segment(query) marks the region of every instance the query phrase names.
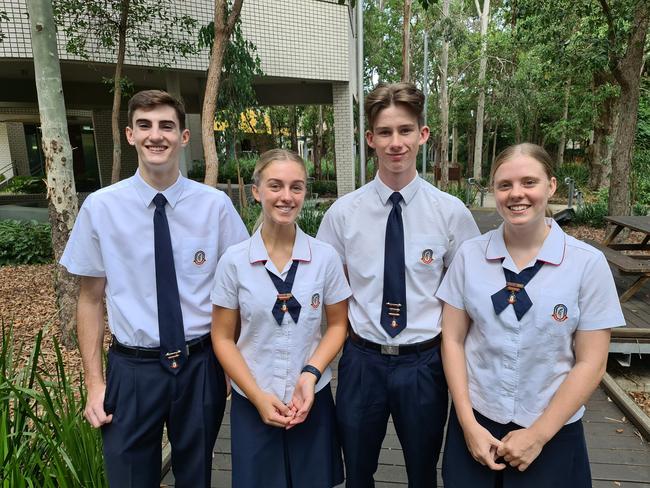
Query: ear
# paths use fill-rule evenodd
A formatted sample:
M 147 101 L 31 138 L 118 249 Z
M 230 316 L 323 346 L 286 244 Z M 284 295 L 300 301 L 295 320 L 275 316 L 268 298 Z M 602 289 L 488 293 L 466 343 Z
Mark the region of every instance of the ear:
M 260 199 L 259 190 L 258 188 L 254 183 L 251 188 L 251 191 L 254 198 L 257 202 L 261 202 L 261 197 Z
M 550 179 L 549 186 L 549 191 L 548 198 L 550 199 L 554 194 L 557 188 L 557 181 L 555 177 L 553 177 Z
M 367 145 L 368 143 L 368 146 L 374 149 L 375 149 L 374 141 L 373 139 L 374 135 L 372 131 L 371 130 L 367 130 L 365 134 Z
M 187 128 L 183 130 L 181 134 L 181 145 L 184 147 L 189 143 L 190 139 L 190 132 Z
M 126 138 L 129 144 L 133 146 L 135 145 L 135 141 L 133 135 L 133 129 L 130 127 L 128 125 L 125 129 L 125 132 Z
M 419 145 L 423 145 L 428 139 L 430 135 L 430 130 L 428 126 L 424 125 L 420 127 L 420 136 Z

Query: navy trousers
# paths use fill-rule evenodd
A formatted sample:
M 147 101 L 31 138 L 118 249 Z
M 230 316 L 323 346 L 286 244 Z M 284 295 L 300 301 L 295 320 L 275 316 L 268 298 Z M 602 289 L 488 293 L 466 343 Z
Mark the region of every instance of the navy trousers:
M 523 472 L 509 466 L 503 471 L 494 471 L 474 460 L 466 446 L 463 433 L 454 410 L 452 406 L 448 428 L 443 459 L 443 479 L 445 488 L 586 488 L 592 487 L 590 468 L 582 423 L 580 420 L 566 425 L 545 445 L 537 459 Z M 474 411 L 477 421 L 498 439 L 503 438 L 508 432 L 523 428 L 515 423 L 499 424 Z
M 257 409 L 248 399 L 233 390 L 231 411 L 232 463 L 232 488 L 330 488 L 341 483 L 343 479 L 343 469 L 339 444 L 336 436 L 334 404 L 330 386 L 328 385 L 315 394 L 314 403 L 305 421 L 288 430 L 264 424 L 259 416 Z
M 160 487 L 161 467 L 161 447 L 163 428 L 165 423 L 172 450 L 172 468 L 178 488 L 210 487 L 212 452 L 224 412 L 226 387 L 224 373 L 209 346 L 201 351 L 191 355 L 178 375 L 173 375 L 162 368 L 159 359 L 145 359 L 126 356 L 112 350 L 108 353 L 107 386 L 104 405 L 107 412 L 113 414 L 113 422 L 102 427 L 105 461 L 109 483 L 112 488 L 156 488 Z
M 346 472 L 346 487 L 351 488 L 374 488 L 373 476 L 377 468 L 380 450 L 386 431 L 389 414 L 392 418 L 404 453 L 409 488 L 434 488 L 437 482 L 436 467 L 442 442 L 448 407 L 447 385 L 443 372 L 439 345 L 427 351 L 400 356 L 388 356 L 352 343 L 348 338 L 339 363 L 336 402 L 337 421 L 343 449 Z

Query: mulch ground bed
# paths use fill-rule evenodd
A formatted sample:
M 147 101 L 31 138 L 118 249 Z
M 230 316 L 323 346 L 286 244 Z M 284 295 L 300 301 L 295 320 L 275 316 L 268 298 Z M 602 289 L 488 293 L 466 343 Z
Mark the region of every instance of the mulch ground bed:
M 20 355 L 23 361 L 29 357 L 36 337 L 40 330 L 44 330 L 42 348 L 44 359 L 43 366 L 54 365 L 56 360 L 53 344 L 53 337 L 60 341 L 60 330 L 56 309 L 52 280 L 54 264 L 44 265 L 0 266 L 0 317 L 5 327 L 12 326 L 15 347 L 22 351 Z M 67 374 L 73 382 L 77 382 L 82 369 L 81 358 L 77 348 L 67 349 L 62 346 L 62 354 Z M 584 226 L 572 226 L 564 229 L 569 233 L 580 239 L 589 239 L 603 241 L 605 229 L 595 229 Z M 631 392 L 632 397 L 650 416 L 650 392 Z M 107 344 L 108 332 L 104 337 Z

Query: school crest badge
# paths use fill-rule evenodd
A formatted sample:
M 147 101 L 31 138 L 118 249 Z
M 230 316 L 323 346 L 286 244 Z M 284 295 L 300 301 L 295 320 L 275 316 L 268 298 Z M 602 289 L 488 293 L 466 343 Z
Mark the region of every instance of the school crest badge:
M 320 295 L 317 293 L 316 293 L 312 295 L 311 300 L 311 306 L 313 309 L 317 309 L 319 307 L 320 303 Z
M 195 253 L 193 262 L 198 266 L 201 266 L 207 261 L 205 252 L 202 250 L 200 250 Z
M 566 305 L 562 304 L 558 304 L 554 307 L 552 316 L 555 321 L 558 322 L 564 322 L 568 317 L 568 311 Z
M 427 248 L 422 251 L 421 260 L 424 264 L 429 264 L 434 260 L 433 251 L 432 249 Z

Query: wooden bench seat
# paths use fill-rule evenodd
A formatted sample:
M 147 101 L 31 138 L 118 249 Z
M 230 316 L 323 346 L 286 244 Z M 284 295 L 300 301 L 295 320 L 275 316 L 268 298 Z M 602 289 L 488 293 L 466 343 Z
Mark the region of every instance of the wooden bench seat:
M 602 252 L 610 264 L 618 268 L 622 273 L 636 275 L 640 278 L 633 283 L 631 287 L 620 296 L 620 301 L 624 302 L 628 300 L 637 292 L 650 277 L 650 257 L 647 259 L 639 259 L 626 255 L 619 251 L 592 240 L 585 239 L 585 242 L 591 245 Z

